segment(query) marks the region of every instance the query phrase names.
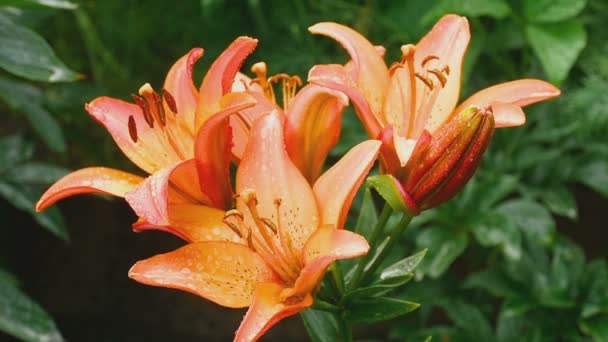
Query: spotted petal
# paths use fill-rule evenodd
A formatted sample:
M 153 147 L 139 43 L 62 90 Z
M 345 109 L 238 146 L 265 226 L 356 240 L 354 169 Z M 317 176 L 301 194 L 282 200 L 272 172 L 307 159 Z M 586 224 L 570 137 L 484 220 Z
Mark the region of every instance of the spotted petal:
M 285 150 L 283 130 L 284 117 L 277 111 L 257 119 L 252 128 L 251 136 L 236 176 L 236 184 L 237 194 L 247 190 L 255 191 L 258 201 L 259 216 L 268 218 L 276 217 L 275 199 L 282 201 L 280 205 L 282 232 L 287 235 L 296 251 L 300 251 L 306 241 L 318 226 L 319 216 L 314 195 L 307 181 L 291 161 Z
M 276 283 L 269 282 L 258 284 L 253 302 L 236 333 L 234 342 L 242 342 L 257 341 L 265 332 L 282 319 L 304 310 L 312 305 L 313 301 L 312 295 L 308 294 L 301 300 L 290 305 L 282 302 L 281 298 L 281 294 L 284 287 Z
M 136 263 L 129 272 L 129 277 L 141 283 L 148 285 L 173 288 L 193 293 L 223 306 L 235 308 L 246 307 L 251 305 L 257 282 L 275 281 L 276 277 L 272 271 L 258 255 L 246 246 L 229 242 L 198 242 L 192 243 L 169 253 L 158 255 Z
M 131 190 L 144 181 L 144 178 L 118 170 L 102 167 L 90 167 L 75 171 L 65 176 L 52 185 L 41 197 L 36 206 L 36 211 L 42 211 L 61 199 L 79 194 L 92 193 L 98 193 L 124 197 L 125 193 Z

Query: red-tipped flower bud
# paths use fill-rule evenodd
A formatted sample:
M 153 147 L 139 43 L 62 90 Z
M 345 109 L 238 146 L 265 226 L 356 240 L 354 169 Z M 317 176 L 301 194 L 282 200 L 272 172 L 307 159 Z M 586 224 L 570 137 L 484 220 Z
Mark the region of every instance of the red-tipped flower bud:
M 491 139 L 495 128 L 494 119 L 491 107 L 470 107 L 446 122 L 436 131 L 434 137 L 425 131 L 418 141 L 406 166 L 402 183 L 403 188 L 417 204 L 419 210 L 425 210 L 436 206 L 450 199 L 460 191 L 473 175 Z

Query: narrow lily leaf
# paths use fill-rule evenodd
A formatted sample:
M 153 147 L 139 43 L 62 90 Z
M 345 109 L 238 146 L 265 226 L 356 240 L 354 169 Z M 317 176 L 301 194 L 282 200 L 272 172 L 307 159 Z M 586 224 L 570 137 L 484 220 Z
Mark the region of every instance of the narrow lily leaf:
M 586 185 L 596 191 L 602 194 L 603 196 L 608 197 L 608 162 L 603 160 L 595 160 L 580 168 L 575 176 L 578 181 Z
M 67 174 L 69 170 L 57 166 L 41 162 L 29 162 L 24 164 L 18 165 L 9 169 L 5 177 L 17 183 L 38 184 L 51 184 Z
M 37 304 L 18 288 L 11 275 L 0 270 L 0 330 L 25 341 L 38 341 L 53 342 L 64 341 L 51 317 Z
M 422 20 L 423 23 L 430 24 L 438 19 L 446 13 L 454 13 L 474 18 L 477 17 L 488 16 L 497 19 L 505 18 L 511 14 L 511 9 L 505 0 L 442 0 L 437 3 Z
M 29 159 L 32 157 L 34 151 L 33 146 L 30 142 L 25 141 L 21 135 L 12 135 L 0 137 L 0 154 L 0 172 L 3 172 L 4 170 Z
M 479 217 L 475 218 L 472 223 L 472 231 L 475 238 L 482 246 L 489 247 L 499 246 L 506 257 L 512 260 L 520 260 L 522 252 L 521 232 L 513 222 L 502 214 L 491 211 L 479 214 Z
M 376 190 L 395 211 L 405 212 L 409 210 L 405 200 L 406 195 L 400 186 L 398 182 L 393 176 L 389 175 L 378 175 L 376 176 L 372 176 L 367 178 L 367 183 Z
M 354 323 L 374 323 L 392 319 L 410 312 L 418 308 L 420 304 L 407 301 L 383 297 L 374 297 L 370 298 L 363 298 L 355 300 L 349 303 L 346 315 L 347 320 Z
M 45 7 L 70 10 L 77 9 L 78 5 L 69 1 L 61 0 L 2 0 L 0 2 L 0 6 L 9 6 L 29 8 L 30 7 Z
M 577 19 L 565 22 L 539 25 L 533 24 L 527 26 L 526 33 L 533 49 L 540 61 L 551 82 L 559 84 L 565 79 L 586 44 L 587 40 L 586 32 L 582 24 Z
M 20 185 L 0 180 L 0 196 L 4 197 L 11 204 L 20 209 L 29 213 L 38 223 L 49 231 L 63 240 L 67 241 L 69 239 L 68 232 L 60 212 L 56 207 L 50 208 L 43 212 L 37 213 L 34 208 L 40 194 L 36 191 L 23 184 Z
M 580 13 L 585 8 L 587 1 L 585 0 L 524 0 L 524 11 L 527 18 L 533 22 L 558 22 L 572 18 Z
M 407 283 L 413 278 L 413 274 L 409 273 L 411 274 L 401 276 L 393 277 L 383 280 L 375 284 L 368 286 L 356 289 L 347 293 L 342 300 L 345 303 L 347 303 L 358 298 L 371 297 L 375 297 L 384 295 L 393 290 Z
M 73 81 L 78 79 L 79 75 L 67 67 L 64 63 L 60 61 L 46 41 L 39 35 L 30 29 L 13 22 L 5 16 L 0 15 L 0 44 L 2 48 L 0 51 L 0 67 L 10 73 L 32 80 L 39 81 L 52 82 Z
M 535 202 L 524 199 L 515 199 L 502 203 L 496 210 L 514 223 L 524 234 L 543 245 L 547 246 L 554 242 L 556 232 L 556 225 L 551 215 L 546 208 Z
M 557 186 L 557 187 L 544 188 L 540 195 L 542 202 L 555 214 L 563 216 L 572 219 L 576 219 L 578 216 L 577 204 L 573 194 L 564 186 Z
M 309 336 L 313 342 L 334 342 L 338 336 L 338 325 L 336 317 L 331 313 L 323 311 L 311 309 L 309 309 L 300 313 L 305 327 Z
M 450 319 L 454 322 L 456 326 L 464 330 L 465 334 L 479 341 L 489 341 L 493 340 L 493 335 L 492 328 L 489 321 L 477 307 L 464 301 L 461 299 L 450 299 L 440 302 L 440 306 L 444 309 Z
M 389 266 L 382 271 L 380 275 L 380 279 L 383 280 L 399 277 L 402 277 L 412 273 L 423 259 L 426 254 L 428 249 L 425 249 L 413 255 L 399 261 Z

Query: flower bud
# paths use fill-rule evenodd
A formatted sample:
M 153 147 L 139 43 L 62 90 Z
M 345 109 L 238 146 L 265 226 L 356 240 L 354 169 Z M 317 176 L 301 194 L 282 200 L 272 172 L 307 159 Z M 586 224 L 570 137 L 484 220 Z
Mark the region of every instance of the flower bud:
M 476 170 L 493 134 L 495 127 L 492 109 L 488 107 L 470 107 L 452 118 L 439 127 L 433 136 L 426 130 L 419 139 L 406 166 L 401 185 L 417 204 L 419 210 L 425 210 L 436 206 L 450 199 L 459 192 L 470 179 Z

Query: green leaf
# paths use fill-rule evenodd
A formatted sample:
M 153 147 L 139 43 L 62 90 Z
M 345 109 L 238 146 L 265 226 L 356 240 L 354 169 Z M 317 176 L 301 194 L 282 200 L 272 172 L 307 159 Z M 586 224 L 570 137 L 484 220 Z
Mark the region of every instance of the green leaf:
M 586 185 L 596 191 L 607 197 L 608 197 L 608 161 L 602 160 L 594 160 L 580 168 L 576 174 L 575 177 L 578 181 Z
M 572 18 L 582 12 L 586 5 L 586 0 L 524 0 L 524 12 L 529 21 L 536 22 L 557 22 Z
M 47 7 L 61 9 L 66 9 L 70 10 L 77 9 L 78 5 L 68 1 L 62 0 L 0 0 L 0 6 L 4 6 L 23 7 L 27 8 L 32 7 Z
M 375 175 L 367 178 L 367 183 L 376 190 L 395 211 L 404 212 L 410 212 L 404 198 L 405 195 L 397 179 L 390 175 Z
M 354 323 L 373 323 L 388 320 L 408 313 L 418 308 L 420 304 L 407 301 L 383 297 L 374 297 L 370 298 L 363 298 L 351 301 L 347 307 L 346 316 L 347 320 Z
M 453 13 L 475 18 L 476 17 L 487 16 L 497 19 L 501 19 L 507 17 L 511 12 L 509 5 L 503 0 L 441 0 L 436 6 L 431 9 L 427 15 L 423 18 L 422 22 L 428 24 L 437 20 L 443 15 L 447 13 Z
M 59 211 L 56 207 L 49 208 L 40 213 L 36 212 L 34 208 L 35 204 L 41 194 L 23 184 L 16 184 L 0 180 L 0 196 L 4 197 L 9 202 L 16 207 L 31 214 L 38 223 L 49 231 L 63 240 L 67 241 L 69 239 L 68 232 L 62 217 Z
M 572 193 L 564 186 L 555 186 L 553 187 L 543 189 L 540 193 L 541 199 L 553 213 L 572 219 L 576 219 L 578 215 L 576 201 Z
M 520 296 L 520 291 L 516 284 L 497 268 L 490 268 L 473 274 L 472 274 L 467 277 L 463 285 L 465 289 L 475 288 L 484 290 L 496 297 L 505 297 Z
M 444 310 L 450 319 L 469 336 L 473 337 L 478 341 L 489 341 L 493 339 L 492 329 L 489 321 L 478 308 L 460 299 L 447 299 L 438 303 Z
M 21 135 L 11 135 L 0 137 L 0 154 L 0 173 L 16 164 L 18 164 L 31 158 L 34 151 L 33 145 L 30 143 L 25 141 Z
M 468 243 L 468 236 L 463 232 L 456 232 L 449 228 L 437 227 L 433 227 L 423 231 L 416 239 L 417 246 L 430 249 L 424 260 L 421 267 L 430 277 L 436 278 L 443 274 L 457 257 L 463 253 Z
M 579 55 L 586 44 L 587 38 L 586 32 L 583 26 L 579 21 L 573 20 L 556 24 L 531 24 L 526 27 L 526 33 L 529 41 L 535 53 L 541 62 L 543 68 L 552 83 L 560 84 L 564 81 Z
M 308 309 L 300 313 L 305 327 L 309 336 L 313 342 L 334 342 L 338 336 L 338 324 L 335 315 L 331 313 L 323 311 L 311 309 Z
M 365 237 L 365 238 L 369 238 L 376 224 L 378 219 L 378 215 L 374 203 L 370 188 L 365 188 L 364 194 L 362 203 L 358 219 L 355 228 L 355 232 Z
M 499 246 L 505 255 L 511 259 L 516 260 L 520 258 L 522 253 L 521 238 L 521 233 L 513 222 L 500 213 L 493 212 L 479 213 L 479 215 L 472 224 L 472 231 L 476 239 L 482 246 L 489 247 Z
M 515 191 L 517 188 L 519 181 L 516 176 L 502 174 L 498 176 L 488 177 L 489 179 L 483 181 L 480 186 L 482 190 L 477 192 L 480 194 L 474 204 L 477 207 L 481 209 L 490 209 L 497 203 Z
M 505 202 L 497 207 L 496 211 L 503 214 L 506 218 L 512 221 L 517 227 L 521 229 L 523 233 L 532 239 L 546 246 L 553 243 L 555 236 L 555 222 L 547 209 L 535 202 L 525 199 L 515 199 Z
M 0 330 L 25 341 L 43 341 L 47 342 L 64 341 L 51 317 L 37 304 L 18 288 L 15 283 L 8 274 L 4 272 L 0 272 Z
M 39 81 L 52 82 L 73 81 L 79 78 L 79 75 L 65 66 L 57 57 L 46 41 L 39 35 L 30 29 L 13 22 L 5 16 L 0 15 L 0 44 L 2 48 L 0 51 L 0 67 L 13 74 L 19 76 L 32 80 Z
M 385 268 L 380 274 L 380 279 L 384 280 L 393 278 L 406 276 L 413 273 L 413 272 L 421 261 L 422 261 L 428 250 L 429 249 L 425 249 L 411 256 L 409 256 Z
M 46 184 L 50 184 L 58 180 L 69 172 L 67 169 L 53 165 L 41 162 L 29 162 L 29 163 L 18 165 L 9 169 L 5 177 L 16 183 L 39 184 L 45 185 Z
M 358 288 L 347 293 L 342 299 L 343 303 L 347 303 L 357 298 L 368 297 L 380 296 L 385 294 L 405 284 L 410 281 L 414 274 L 409 274 L 401 276 L 389 278 L 376 283 L 369 286 Z
M 582 331 L 586 334 L 592 336 L 593 340 L 597 342 L 603 342 L 608 341 L 608 315 L 600 315 L 590 318 L 586 319 L 579 322 L 579 325 Z

